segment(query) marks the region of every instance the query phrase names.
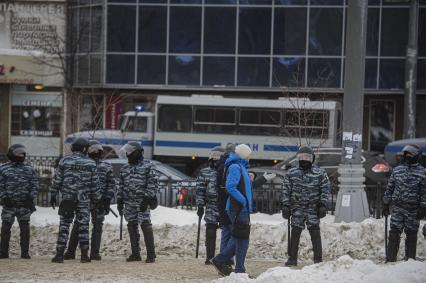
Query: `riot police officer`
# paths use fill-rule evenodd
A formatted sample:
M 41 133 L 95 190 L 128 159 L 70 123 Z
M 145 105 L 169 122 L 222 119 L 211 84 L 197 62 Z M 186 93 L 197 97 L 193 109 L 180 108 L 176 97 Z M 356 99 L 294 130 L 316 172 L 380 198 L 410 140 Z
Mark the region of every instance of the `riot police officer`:
M 14 144 L 8 150 L 7 156 L 10 162 L 0 166 L 0 199 L 3 203 L 3 207 L 1 215 L 2 220 L 0 250 L 0 258 L 9 258 L 9 244 L 11 233 L 11 228 L 16 216 L 20 229 L 21 258 L 30 259 L 29 250 L 30 232 L 30 228 L 29 224 L 31 215 L 35 210 L 34 198 L 36 198 L 38 191 L 38 182 L 36 174 L 31 165 L 24 163 L 26 156 L 26 148 L 20 144 Z
M 320 229 L 320 218 L 326 217 L 326 205 L 330 191 L 330 185 L 328 177 L 325 170 L 313 165 L 315 158 L 314 152 L 310 147 L 304 146 L 299 149 L 297 156 L 299 163 L 298 167 L 290 169 L 285 176 L 284 181 L 284 186 L 282 198 L 282 216 L 286 219 L 291 219 L 291 238 L 289 254 L 289 258 L 285 265 L 288 266 L 297 266 L 298 249 L 301 232 L 307 226 L 310 234 L 313 248 L 314 258 L 314 263 L 318 263 L 322 261 L 322 247 Z
M 196 202 L 198 208 L 197 215 L 202 218 L 203 214 L 206 225 L 206 259 L 205 264 L 210 264 L 210 260 L 214 257 L 216 246 L 216 234 L 219 222 L 219 216 L 217 204 L 217 200 L 218 196 L 216 183 L 217 179 L 216 164 L 225 151 L 222 147 L 216 146 L 211 150 L 208 161 L 208 167 L 201 169 L 197 179 Z M 205 216 L 204 213 L 204 206 L 205 208 Z
M 157 176 L 154 165 L 151 161 L 144 160 L 143 155 L 144 151 L 142 146 L 136 142 L 130 142 L 122 147 L 121 151 L 127 155 L 128 163 L 121 168 L 119 179 L 119 186 L 117 196 L 117 207 L 120 215 L 124 215 L 127 222 L 128 231 L 130 239 L 132 253 L 127 259 L 127 261 L 141 261 L 139 241 L 140 237 L 138 225 L 140 224 L 142 229 L 147 253 L 146 263 L 154 263 L 156 258 L 153 231 L 150 216 L 150 209 L 155 209 L 158 205 L 156 194 L 157 192 Z
M 61 192 L 62 200 L 59 206 L 58 214 L 60 215 L 60 220 L 59 231 L 56 250 L 56 254 L 52 261 L 58 263 L 63 263 L 64 259 L 64 251 L 68 240 L 69 232 L 69 228 L 75 216 L 78 227 L 78 233 L 81 252 L 81 262 L 91 262 L 88 255 L 89 245 L 89 232 L 90 210 L 91 203 L 98 204 L 101 197 L 101 189 L 95 162 L 86 156 L 89 145 L 88 139 L 82 138 L 77 138 L 71 146 L 72 154 L 61 159 L 56 169 L 50 190 L 51 196 L 50 203 L 53 209 L 56 205 L 56 198 L 59 191 Z
M 410 144 L 403 147 L 402 151 L 403 155 L 402 165 L 395 167 L 388 182 L 387 189 L 384 194 L 383 201 L 384 202 L 383 213 L 386 216 L 390 214 L 390 207 L 392 204 L 392 212 L 390 225 L 389 240 L 386 262 L 396 262 L 400 241 L 400 236 L 403 231 L 406 235 L 405 246 L 405 259 L 415 259 L 416 255 L 417 237 L 420 221 L 426 215 L 426 169 L 418 163 L 422 153 L 420 147 L 414 144 Z
M 93 225 L 90 244 L 91 244 L 90 251 L 90 260 L 101 260 L 100 253 L 99 255 L 103 227 L 103 223 L 105 219 L 105 215 L 108 215 L 110 211 L 110 204 L 115 194 L 115 188 L 116 184 L 114 178 L 112 166 L 108 163 L 102 160 L 103 154 L 103 146 L 96 140 L 89 141 L 88 156 L 96 162 L 96 168 L 100 184 L 102 190 L 101 193 L 102 197 L 99 204 L 91 203 L 91 216 Z M 78 232 L 79 230 L 78 223 L 75 219 L 72 229 L 67 251 L 64 256 L 64 260 L 75 259 L 75 253 L 78 243 Z

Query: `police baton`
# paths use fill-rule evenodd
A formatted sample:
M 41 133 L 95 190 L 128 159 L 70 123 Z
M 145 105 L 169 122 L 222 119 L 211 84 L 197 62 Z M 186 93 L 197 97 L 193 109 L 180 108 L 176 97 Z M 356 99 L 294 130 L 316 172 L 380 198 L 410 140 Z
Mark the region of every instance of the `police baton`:
M 122 240 L 122 234 L 123 230 L 122 232 L 123 228 L 123 216 L 121 213 L 120 218 L 120 234 L 119 239 Z
M 199 250 L 200 234 L 201 222 L 202 216 L 203 215 L 199 216 L 198 221 L 197 237 L 196 252 L 196 258 L 198 258 Z
M 287 230 L 288 237 L 287 250 L 287 255 L 290 255 L 291 243 L 291 215 L 288 219 Z
M 110 207 L 109 211 L 117 218 L 118 218 L 118 216 Z
M 387 263 L 388 255 L 388 215 L 385 215 L 385 251 L 386 261 Z

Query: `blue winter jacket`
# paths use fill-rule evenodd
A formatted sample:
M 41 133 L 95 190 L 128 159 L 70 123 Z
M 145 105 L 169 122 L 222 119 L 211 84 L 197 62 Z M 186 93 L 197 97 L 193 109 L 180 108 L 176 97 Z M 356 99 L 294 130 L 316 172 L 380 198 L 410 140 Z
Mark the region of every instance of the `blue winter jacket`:
M 225 164 L 228 169 L 227 173 L 226 184 L 226 190 L 229 196 L 227 202 L 226 206 L 226 210 L 234 210 L 238 209 L 231 205 L 231 198 L 237 202 L 238 204 L 243 205 L 242 211 L 252 213 L 253 209 L 252 188 L 250 178 L 247 169 L 249 164 L 247 160 L 242 160 L 239 156 L 235 154 L 231 154 L 229 158 L 226 160 Z M 244 196 L 239 190 L 238 187 L 240 181 L 241 175 L 244 179 L 246 199 Z M 248 201 L 247 204 L 246 197 Z

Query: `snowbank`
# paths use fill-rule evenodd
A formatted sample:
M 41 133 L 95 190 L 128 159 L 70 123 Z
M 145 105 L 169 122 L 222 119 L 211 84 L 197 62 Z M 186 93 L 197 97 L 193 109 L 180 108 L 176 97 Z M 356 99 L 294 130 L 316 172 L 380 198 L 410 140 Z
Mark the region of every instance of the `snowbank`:
M 321 229 L 323 248 L 323 257 L 325 261 L 335 260 L 344 255 L 348 255 L 355 259 L 368 259 L 374 262 L 383 262 L 385 257 L 384 244 L 384 221 L 370 218 L 360 223 L 334 223 L 334 217 L 329 215 L 321 221 Z M 198 218 L 195 211 L 191 211 L 164 207 L 159 207 L 152 212 L 152 221 L 154 225 L 154 235 L 156 239 L 156 247 L 158 255 L 174 258 L 189 258 L 195 256 L 195 250 Z M 277 260 L 283 263 L 287 258 L 287 222 L 283 220 L 280 214 L 273 215 L 255 214 L 251 216 L 253 225 L 248 253 L 248 259 L 263 260 Z M 35 256 L 50 256 L 54 253 L 58 230 L 59 217 L 56 210 L 38 207 L 36 212 L 31 216 L 31 253 Z M 105 221 L 101 250 L 103 255 L 113 257 L 128 255 L 130 247 L 127 230 L 125 222 L 123 229 L 123 240 L 119 241 L 119 218 L 115 218 L 110 212 Z M 312 247 L 308 231 L 304 230 L 301 236 L 299 252 L 299 262 L 303 265 L 312 264 Z M 11 243 L 11 255 L 19 255 L 19 229 L 15 221 Z M 419 230 L 417 254 L 419 259 L 426 259 L 426 241 Z M 203 220 L 200 245 L 200 256 L 205 257 L 204 240 L 205 236 Z M 401 260 L 404 255 L 404 242 L 402 239 L 399 256 Z M 220 232 L 217 233 L 217 246 L 219 248 Z M 117 212 L 115 204 L 112 209 Z
M 349 256 L 345 255 L 334 261 L 307 266 L 299 270 L 286 267 L 280 267 L 272 268 L 263 273 L 254 280 L 248 278 L 247 274 L 231 274 L 231 276 L 214 281 L 218 283 L 236 282 L 241 283 L 249 282 L 300 283 L 310 282 L 315 283 L 353 283 L 357 282 L 374 283 L 420 283 L 426 281 L 426 263 L 417 261 L 400 262 L 396 264 L 382 265 L 377 265 L 369 260 L 354 260 Z

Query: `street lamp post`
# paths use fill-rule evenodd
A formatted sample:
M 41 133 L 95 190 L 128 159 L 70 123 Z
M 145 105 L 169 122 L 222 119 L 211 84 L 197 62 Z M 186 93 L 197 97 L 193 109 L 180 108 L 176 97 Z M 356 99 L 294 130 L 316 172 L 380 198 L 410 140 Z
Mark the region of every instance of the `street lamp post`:
M 365 170 L 361 163 L 364 96 L 366 39 L 367 25 L 368 1 L 360 0 L 352 0 L 348 2 L 347 12 L 345 69 L 344 86 L 343 111 L 343 149 L 342 164 L 338 167 L 339 179 L 339 191 L 336 204 L 336 213 L 335 222 L 360 222 L 369 216 L 369 212 L 368 205 L 363 183 L 365 179 L 364 174 Z

